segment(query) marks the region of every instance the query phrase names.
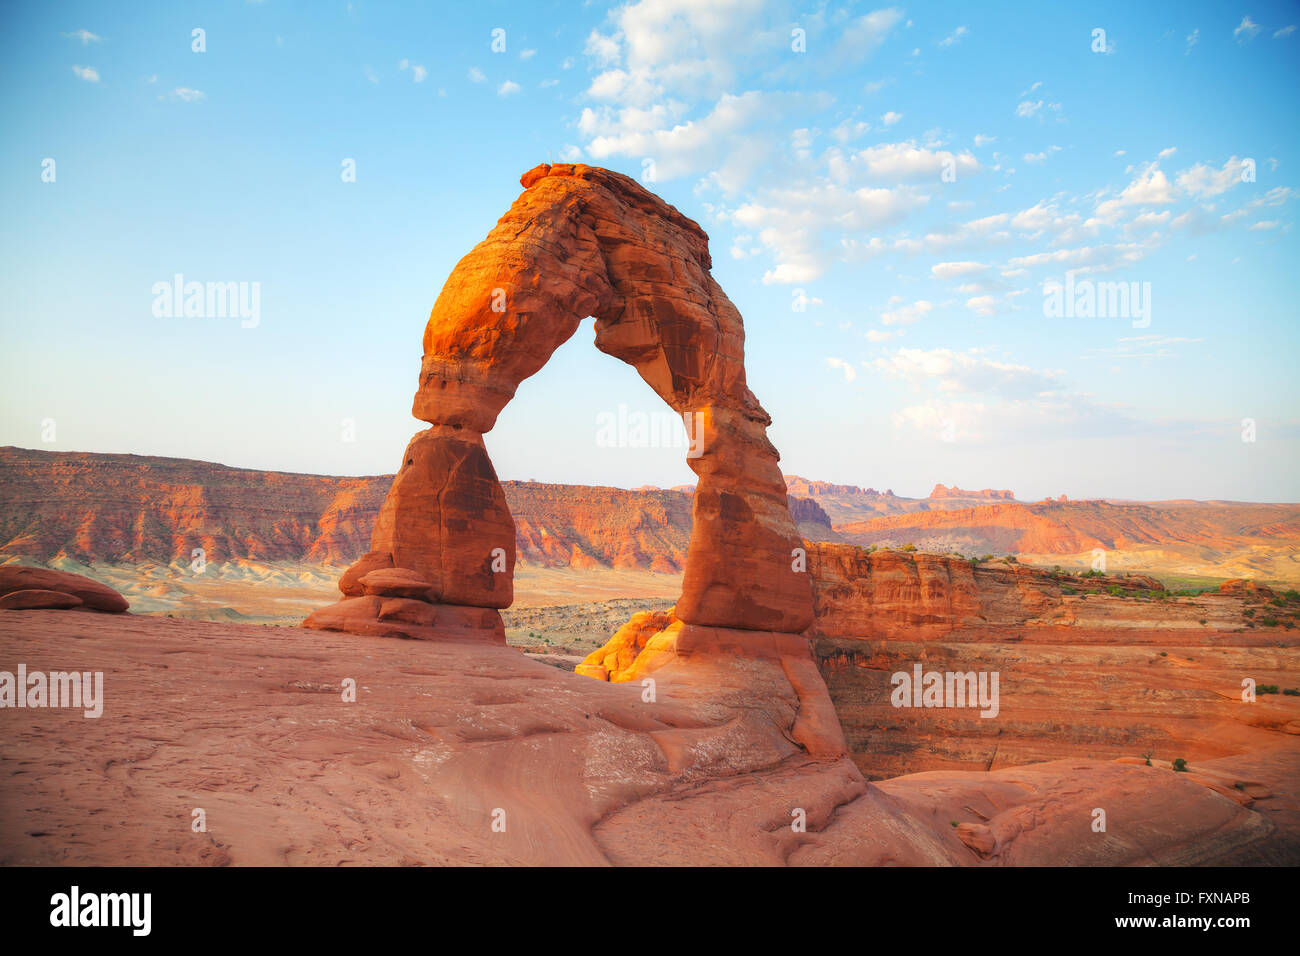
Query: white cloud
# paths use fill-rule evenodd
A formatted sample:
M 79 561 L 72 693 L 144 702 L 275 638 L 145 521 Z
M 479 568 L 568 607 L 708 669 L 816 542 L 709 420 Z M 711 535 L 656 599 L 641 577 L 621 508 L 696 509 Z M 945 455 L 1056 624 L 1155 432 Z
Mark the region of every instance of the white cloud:
M 416 65 L 412 67 L 413 82 L 418 83 L 423 82 L 427 75 L 427 68 L 421 65 Z
M 1173 156 L 1177 151 L 1177 147 L 1169 147 L 1158 152 L 1158 159 L 1166 159 Z
M 1197 43 L 1199 39 L 1199 28 L 1194 28 L 1192 32 L 1185 37 L 1186 43 L 1185 54 L 1189 54 L 1191 50 Z
M 527 60 L 532 58 L 538 52 L 534 49 L 525 49 L 520 51 L 519 56 L 520 60 Z
M 977 134 L 974 138 L 974 143 L 976 147 L 982 147 L 996 141 L 997 137 L 995 136 L 988 136 L 981 134 Z
M 938 45 L 945 48 L 953 45 L 959 41 L 962 37 L 968 33 L 967 27 L 963 26 L 959 26 L 955 30 L 940 41 Z
M 172 96 L 186 102 L 197 102 L 206 99 L 206 95 L 201 91 L 196 89 L 183 87 L 177 87 L 172 92 Z
M 871 329 L 865 334 L 868 341 L 875 343 L 891 340 L 897 333 L 894 331 Z
M 88 82 L 97 83 L 101 80 L 96 68 L 73 65 L 72 70 L 76 76 Z
M 926 300 L 919 300 L 908 305 L 882 313 L 881 322 L 886 325 L 911 325 L 921 320 L 934 309 L 934 304 Z
M 894 182 L 911 181 L 938 181 L 945 168 L 952 168 L 960 177 L 980 171 L 981 165 L 969 151 L 958 153 L 942 150 L 932 150 L 919 145 L 913 140 L 880 144 L 859 151 L 846 158 L 831 154 L 831 176 L 839 182 L 844 182 L 853 176 L 863 174 L 873 180 Z
M 1016 115 L 1020 117 L 1030 117 L 1038 113 L 1044 105 L 1044 101 L 1040 100 L 1033 102 L 1026 100 L 1017 105 Z
M 902 114 L 893 111 L 889 111 L 882 115 L 881 120 L 886 127 L 894 125 L 902 119 Z
M 486 76 L 478 67 L 471 67 L 468 71 L 468 78 L 475 83 L 481 83 L 486 81 Z
M 1248 227 L 1250 231 L 1266 231 L 1274 229 L 1280 225 L 1280 221 L 1276 220 L 1260 220 Z
M 1196 197 L 1207 198 L 1222 194 L 1242 181 L 1242 171 L 1245 164 L 1234 155 L 1219 170 L 1201 162 L 1178 174 L 1175 180 L 1178 188 Z
M 729 217 L 743 228 L 753 230 L 775 258 L 777 264 L 762 277 L 764 284 L 810 281 L 822 275 L 829 266 L 833 248 L 821 240 L 824 233 L 838 232 L 838 246 L 850 257 L 882 251 L 885 245 L 876 238 L 856 245 L 843 242 L 847 233 L 861 233 L 897 222 L 909 211 L 924 204 L 928 197 L 908 189 L 867 188 L 847 189 L 837 184 L 822 182 L 765 190 L 760 198 L 740 205 Z
M 863 135 L 871 129 L 870 124 L 862 121 L 846 120 L 835 127 L 831 132 L 832 137 L 843 145 Z
M 93 42 L 97 43 L 102 42 L 103 38 L 83 28 L 70 32 L 60 34 L 68 38 L 72 38 L 80 40 L 83 46 Z
M 1245 15 L 1238 26 L 1234 29 L 1233 34 L 1238 43 L 1244 43 L 1254 38 L 1260 31 L 1260 27 L 1252 21 L 1249 15 Z
M 507 80 L 500 85 L 497 90 L 497 96 L 504 97 L 517 93 L 521 91 L 521 86 L 513 81 Z
M 1029 398 L 1053 392 L 1059 388 L 1061 372 L 1035 369 L 1027 366 L 997 361 L 981 356 L 973 351 L 961 352 L 943 348 L 929 350 L 900 347 L 894 352 L 873 362 L 872 367 L 886 376 L 903 380 L 918 390 L 929 391 L 934 389 L 944 393 L 993 395 L 1016 399 Z
M 582 151 L 578 146 L 569 144 L 564 146 L 560 153 L 560 157 L 563 162 L 571 163 L 575 163 L 581 160 L 582 156 Z
M 994 314 L 994 298 L 990 295 L 983 295 L 970 298 L 966 301 L 966 306 L 980 315 L 985 316 Z
M 1288 25 L 1276 31 L 1273 35 L 1273 39 L 1280 39 L 1288 37 L 1294 33 L 1297 29 L 1296 25 Z
M 1051 155 L 1063 149 L 1056 145 L 1052 145 L 1042 152 L 1031 154 L 1027 152 L 1024 156 L 1025 162 L 1036 163 L 1042 163 Z
M 970 261 L 959 261 L 957 262 L 942 262 L 932 266 L 931 271 L 935 277 L 944 280 L 982 273 L 988 270 L 990 266 L 982 263 Z
M 1143 167 L 1118 197 L 1100 202 L 1096 207 L 1093 217 L 1084 224 L 1091 228 L 1103 224 L 1115 224 L 1126 207 L 1148 205 L 1165 205 L 1174 202 L 1173 190 L 1166 176 L 1156 163 L 1150 163 Z
M 852 364 L 841 359 L 833 357 L 829 357 L 825 360 L 828 367 L 842 369 L 846 382 L 853 382 L 856 378 L 856 371 Z

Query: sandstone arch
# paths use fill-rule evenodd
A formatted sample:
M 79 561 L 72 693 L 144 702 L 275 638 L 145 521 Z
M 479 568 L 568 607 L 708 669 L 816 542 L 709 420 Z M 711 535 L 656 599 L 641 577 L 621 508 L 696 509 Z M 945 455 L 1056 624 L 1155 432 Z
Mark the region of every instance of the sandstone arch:
M 707 235 L 698 225 L 627 177 L 595 166 L 540 165 L 521 176 L 524 191 L 485 239 L 457 264 L 437 298 L 424 333 L 422 366 L 412 413 L 431 426 L 413 437 L 372 534 L 371 549 L 339 581 L 346 600 L 311 615 L 306 625 L 366 633 L 428 636 L 501 624 L 495 610 L 510 606 L 515 549 L 514 523 L 482 440 L 524 379 L 537 372 L 587 315 L 596 316 L 596 347 L 630 364 L 670 407 L 690 417 L 701 453 L 687 462 L 699 478 L 693 505 L 694 524 L 676 617 L 685 626 L 801 633 L 813 619 L 810 575 L 794 568 L 791 553 L 803 545 L 787 506 L 778 453 L 765 436 L 770 419 L 746 384 L 742 317 L 711 276 Z

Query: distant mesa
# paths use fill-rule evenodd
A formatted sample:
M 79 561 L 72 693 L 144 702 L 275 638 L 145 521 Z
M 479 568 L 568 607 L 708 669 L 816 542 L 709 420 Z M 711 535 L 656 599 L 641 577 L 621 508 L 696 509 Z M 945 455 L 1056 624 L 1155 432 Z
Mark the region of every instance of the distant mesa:
M 1014 493 L 1010 490 L 983 489 L 978 491 L 973 491 L 961 489 L 955 486 L 949 487 L 942 484 L 936 484 L 929 496 L 932 499 L 948 499 L 952 498 L 971 499 L 978 499 L 990 501 L 1015 501 Z
M 863 488 L 851 485 L 809 480 L 797 475 L 785 475 L 788 493 L 808 497 L 840 495 L 852 496 L 893 497 L 894 493 L 890 488 L 881 493 L 872 488 Z

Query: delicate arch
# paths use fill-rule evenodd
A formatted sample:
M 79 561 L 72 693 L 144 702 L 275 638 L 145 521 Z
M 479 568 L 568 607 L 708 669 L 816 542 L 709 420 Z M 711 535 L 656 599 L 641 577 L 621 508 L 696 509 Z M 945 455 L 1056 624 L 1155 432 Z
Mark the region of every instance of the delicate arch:
M 525 190 L 486 238 L 456 265 L 436 301 L 424 332 L 422 370 L 412 413 L 432 426 L 413 437 L 372 534 L 371 550 L 341 578 L 340 589 L 353 600 L 314 613 L 308 625 L 383 633 L 462 620 L 448 609 L 431 616 L 405 602 L 490 609 L 508 607 L 513 599 L 514 523 L 482 440 L 524 379 L 539 371 L 589 314 L 596 317 L 596 347 L 632 365 L 667 404 L 686 417 L 693 441 L 687 462 L 698 477 L 689 550 L 676 617 L 687 624 L 798 634 L 812 621 L 812 583 L 794 553 L 803 545 L 788 509 L 778 453 L 765 436 L 771 420 L 745 383 L 743 326 L 740 314 L 711 276 L 707 236 L 698 225 L 627 177 L 595 166 L 541 165 L 520 177 Z

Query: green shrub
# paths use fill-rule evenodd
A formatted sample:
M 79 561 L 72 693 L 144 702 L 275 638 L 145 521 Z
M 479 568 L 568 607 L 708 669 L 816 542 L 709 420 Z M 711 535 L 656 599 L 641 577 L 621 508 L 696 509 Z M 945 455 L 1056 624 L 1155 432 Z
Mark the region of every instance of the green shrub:
M 1258 695 L 1273 694 L 1279 694 L 1279 685 L 1257 685 L 1256 691 Z
M 1187 762 L 1185 758 L 1176 758 L 1173 762 L 1173 768 L 1175 772 L 1187 772 Z

